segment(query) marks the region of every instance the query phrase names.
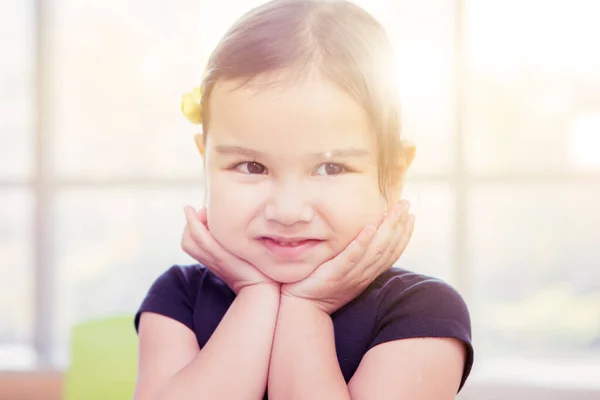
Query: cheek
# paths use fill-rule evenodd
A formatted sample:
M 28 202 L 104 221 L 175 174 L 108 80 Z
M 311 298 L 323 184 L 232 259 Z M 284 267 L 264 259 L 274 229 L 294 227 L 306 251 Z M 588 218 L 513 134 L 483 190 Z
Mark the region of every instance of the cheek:
M 226 174 L 214 173 L 207 177 L 207 191 L 206 204 L 209 229 L 217 241 L 229 250 L 234 251 L 236 247 L 241 245 L 241 238 L 245 236 L 249 226 L 259 210 L 261 202 L 261 191 L 250 185 L 241 185 L 235 182 Z
M 329 193 L 322 205 L 322 215 L 335 234 L 335 250 L 340 251 L 348 245 L 360 232 L 365 227 L 370 224 L 378 225 L 382 218 L 385 212 L 385 203 L 377 185 L 370 182 L 361 182 L 359 181 L 347 188 L 343 188 L 335 193 Z
M 211 231 L 224 225 L 228 225 L 236 222 L 235 213 L 244 211 L 240 207 L 240 201 L 239 196 L 233 195 L 232 188 L 224 181 L 216 177 L 212 177 L 207 180 L 207 202 L 206 202 L 208 222 Z M 232 217 L 228 219 L 228 215 Z

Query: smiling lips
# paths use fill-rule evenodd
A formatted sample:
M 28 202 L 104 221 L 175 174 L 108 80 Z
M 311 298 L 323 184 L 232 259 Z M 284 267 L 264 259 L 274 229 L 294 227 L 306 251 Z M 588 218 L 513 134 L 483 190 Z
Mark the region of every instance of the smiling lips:
M 324 240 L 307 238 L 290 238 L 271 236 L 258 238 L 263 246 L 272 254 L 278 258 L 287 260 L 299 258 L 308 251 L 320 244 Z

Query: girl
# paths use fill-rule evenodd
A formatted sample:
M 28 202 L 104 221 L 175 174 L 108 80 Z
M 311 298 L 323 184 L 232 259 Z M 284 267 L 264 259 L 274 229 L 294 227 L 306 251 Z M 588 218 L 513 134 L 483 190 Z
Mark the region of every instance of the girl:
M 414 220 L 405 201 L 400 201 L 403 177 L 414 156 L 414 147 L 401 140 L 399 109 L 393 77 L 391 47 L 381 26 L 361 8 L 344 1 L 306 0 L 274 0 L 246 14 L 225 35 L 210 58 L 201 88 L 184 97 L 183 110 L 191 121 L 202 124 L 203 133 L 195 138 L 205 163 L 207 192 L 206 207 L 199 211 L 185 207 L 187 222 L 182 241 L 183 249 L 202 264 L 172 267 L 155 281 L 134 320 L 139 334 L 139 368 L 135 399 L 317 399 L 452 399 L 465 382 L 473 362 L 468 311 L 461 297 L 450 286 L 438 280 L 391 267 L 404 250 L 412 234 Z

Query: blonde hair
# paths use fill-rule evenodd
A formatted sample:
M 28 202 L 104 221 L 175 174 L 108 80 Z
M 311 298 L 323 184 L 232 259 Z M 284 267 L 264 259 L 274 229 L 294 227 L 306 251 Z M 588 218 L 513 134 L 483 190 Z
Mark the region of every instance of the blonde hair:
M 399 99 L 393 73 L 393 57 L 392 48 L 384 29 L 378 21 L 360 7 L 347 1 L 307 0 L 274 0 L 252 10 L 240 18 L 222 38 L 209 59 L 200 95 L 204 141 L 210 132 L 210 94 L 218 81 L 240 81 L 242 85 L 268 85 L 290 83 L 316 71 L 356 99 L 368 115 L 377 139 L 379 155 L 379 185 L 382 193 L 387 199 L 390 190 L 402 181 L 404 172 L 408 166 L 402 148 Z M 282 71 L 287 79 L 281 80 Z

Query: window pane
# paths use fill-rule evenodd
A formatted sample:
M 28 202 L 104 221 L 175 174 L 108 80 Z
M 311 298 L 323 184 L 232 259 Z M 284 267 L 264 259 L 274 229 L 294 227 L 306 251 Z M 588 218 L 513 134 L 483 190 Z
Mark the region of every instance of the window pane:
M 58 39 L 54 42 L 55 54 L 51 64 L 53 117 L 51 129 L 55 136 L 55 159 L 57 173 L 62 177 L 157 176 L 197 176 L 200 166 L 191 137 L 196 129 L 181 116 L 179 104 L 180 95 L 198 81 L 209 53 L 229 25 L 244 12 L 263 1 L 241 1 L 237 0 L 186 2 L 170 10 L 139 0 L 131 0 L 124 4 L 115 0 L 106 2 L 59 0 L 53 15 L 52 34 Z M 439 173 L 449 169 L 454 122 L 453 67 L 454 14 L 451 3 L 440 0 L 394 2 L 381 0 L 377 2 L 360 2 L 387 26 L 398 53 L 399 84 L 403 101 L 403 121 L 404 133 L 419 144 L 419 154 L 414 166 L 414 171 Z
M 396 57 L 397 82 L 402 103 L 402 134 L 417 144 L 418 153 L 410 173 L 425 174 L 435 174 L 446 173 L 452 168 L 452 153 L 455 123 L 454 58 L 455 24 L 455 3 L 444 0 L 354 0 L 384 25 L 393 44 Z
M 199 81 L 202 72 L 200 61 L 200 1 L 177 2 L 177 6 L 167 7 L 161 2 L 108 0 L 99 2 L 94 0 L 58 0 L 53 3 L 51 31 L 53 52 L 49 67 L 53 90 L 51 94 L 52 114 L 50 130 L 54 137 L 54 160 L 57 174 L 61 177 L 82 177 L 86 178 L 122 176 L 196 177 L 200 175 L 201 165 L 192 137 L 199 127 L 190 124 L 181 113 L 180 106 L 181 95 Z
M 2 60 L 0 64 L 0 179 L 20 179 L 29 177 L 33 170 L 33 135 L 36 118 L 34 92 L 35 64 L 34 31 L 34 21 L 33 2 L 16 0 L 0 1 L 0 52 Z
M 469 225 L 472 268 L 474 279 L 476 334 L 481 355 L 493 357 L 556 357 L 567 365 L 569 360 L 595 358 L 596 362 L 600 361 L 600 261 L 599 239 L 600 235 L 600 186 L 596 184 L 541 184 L 524 186 L 501 185 L 479 187 L 470 193 L 469 212 Z
M 413 236 L 406 251 L 399 260 L 398 265 L 412 271 L 434 276 L 445 280 L 454 285 L 453 279 L 452 268 L 454 241 L 454 197 L 451 187 L 445 184 L 416 183 L 408 182 L 403 196 L 411 202 L 411 212 L 415 214 L 416 218 Z
M 33 353 L 27 350 L 32 348 L 33 332 L 33 309 L 34 305 L 33 288 L 33 263 L 32 226 L 33 198 L 28 190 L 18 189 L 2 189 L 0 193 L 0 368 L 13 368 L 21 366 L 31 366 L 33 361 Z
M 385 22 L 396 50 L 399 87 L 402 103 L 402 115 L 403 133 L 417 144 L 417 156 L 411 170 L 420 173 L 447 173 L 452 169 L 455 126 L 455 87 L 454 64 L 455 20 L 455 2 L 443 0 L 389 0 L 390 10 L 386 18 L 380 17 Z
M 495 172 L 518 171 L 541 172 L 562 170 L 579 171 L 600 170 L 600 54 L 597 50 L 600 26 L 597 22 L 600 3 L 592 1 L 491 0 L 483 1 L 466 1 L 467 93 L 467 111 L 466 130 L 469 167 L 476 172 Z
M 56 205 L 56 231 L 57 299 L 56 338 L 55 359 L 60 366 L 68 362 L 68 343 L 71 326 L 88 319 L 117 314 L 134 314 L 152 282 L 171 265 L 193 262 L 179 247 L 185 221 L 182 207 L 187 204 L 198 206 L 203 203 L 203 193 L 199 185 L 197 189 L 134 189 L 130 188 L 100 189 L 74 189 L 59 192 Z

